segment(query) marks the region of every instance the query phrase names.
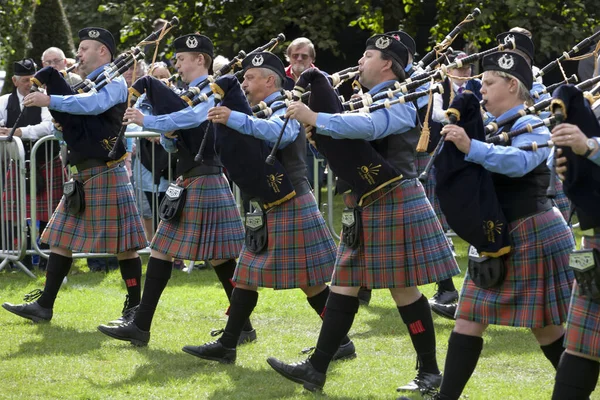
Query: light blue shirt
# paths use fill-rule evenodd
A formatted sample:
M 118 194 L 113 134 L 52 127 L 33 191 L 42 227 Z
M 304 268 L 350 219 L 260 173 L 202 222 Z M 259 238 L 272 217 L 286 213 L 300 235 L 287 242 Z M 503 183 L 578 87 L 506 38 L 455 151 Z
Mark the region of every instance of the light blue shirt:
M 526 133 L 513 137 L 511 146 L 499 146 L 475 140 L 471 140 L 471 145 L 469 153 L 465 156 L 465 160 L 471 162 L 479 164 L 491 172 L 498 173 L 511 177 L 520 177 L 525 175 L 530 172 L 548 158 L 550 151 L 548 148 L 542 148 L 535 151 L 529 151 L 519 150 L 517 147 L 530 144 L 535 141 L 540 144 L 550 140 L 550 132 L 546 126 L 534 129 L 531 133 Z M 519 129 L 524 127 L 528 124 L 535 124 L 542 121 L 536 116 L 530 115 L 526 115 L 518 119 L 513 125 L 511 130 Z M 514 115 L 523 108 L 522 104 L 511 109 L 499 117 L 498 120 L 509 118 Z
M 121 77 L 115 78 L 98 92 L 91 91 L 83 94 L 67 95 L 51 95 L 49 109 L 76 115 L 99 115 L 116 105 L 127 101 L 128 92 L 125 80 Z M 100 74 L 104 70 L 105 64 L 92 72 L 88 77 L 92 80 Z
M 418 109 L 420 109 L 428 105 L 429 100 L 429 96 L 424 96 L 417 99 L 417 103 Z M 430 90 L 430 82 L 428 82 L 423 85 L 415 89 L 416 92 L 422 92 Z M 410 76 L 411 78 L 419 75 L 424 72 L 421 68 L 416 68 Z M 405 72 L 407 72 L 413 67 L 413 63 L 409 63 L 407 67 L 405 68 Z M 421 123 L 425 123 L 422 120 Z
M 536 98 L 533 94 L 540 93 L 546 89 L 546 86 L 541 83 L 534 81 L 530 93 L 533 99 L 536 104 L 541 101 L 543 101 L 550 98 L 552 94 L 546 93 L 544 94 L 539 96 L 539 98 Z
M 145 129 L 162 133 L 175 131 L 181 129 L 190 129 L 200 126 L 207 118 L 208 109 L 214 104 L 210 101 L 204 101 L 193 107 L 187 107 L 176 112 L 162 115 L 148 115 L 144 116 L 143 125 Z M 196 86 L 202 81 L 206 79 L 208 75 L 204 75 L 190 82 L 190 87 Z M 212 91 L 208 85 L 202 89 L 201 93 L 208 93 Z
M 282 108 L 274 113 L 267 119 L 262 119 L 236 111 L 232 111 L 226 125 L 231 128 L 243 134 L 250 135 L 267 142 L 273 147 L 278 138 L 285 121 L 279 117 L 285 114 L 287 108 Z M 298 135 L 300 128 L 299 122 L 290 118 L 283 134 L 280 144 L 280 148 L 284 148 L 295 141 Z M 264 99 L 267 104 L 280 95 L 278 91 L 271 94 Z M 274 107 L 283 102 L 277 101 L 270 106 Z
M 364 139 L 370 141 L 380 139 L 392 134 L 400 134 L 408 131 L 415 126 L 416 118 L 416 109 L 412 103 L 406 104 L 395 104 L 388 108 L 381 109 L 371 113 L 354 113 L 338 114 L 318 113 L 317 118 L 317 133 L 331 137 L 335 139 Z M 369 94 L 374 94 L 390 84 L 394 81 L 386 81 L 377 85 L 369 91 Z M 374 103 L 375 104 L 383 103 L 386 100 L 381 100 Z

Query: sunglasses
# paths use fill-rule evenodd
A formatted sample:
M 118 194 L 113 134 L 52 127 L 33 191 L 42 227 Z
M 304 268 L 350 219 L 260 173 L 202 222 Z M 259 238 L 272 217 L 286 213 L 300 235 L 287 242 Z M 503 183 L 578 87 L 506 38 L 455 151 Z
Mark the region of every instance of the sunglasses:
M 295 54 L 291 54 L 291 58 L 294 59 L 299 59 L 306 60 L 311 56 L 307 54 L 297 53 L 293 53 Z

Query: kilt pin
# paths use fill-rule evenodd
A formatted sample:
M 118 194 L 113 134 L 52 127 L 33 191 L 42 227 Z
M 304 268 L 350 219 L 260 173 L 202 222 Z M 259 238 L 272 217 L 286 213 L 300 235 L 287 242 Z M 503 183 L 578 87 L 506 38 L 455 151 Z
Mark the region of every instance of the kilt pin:
M 439 281 L 457 275 L 460 271 L 441 226 L 425 194 L 424 188 L 417 179 L 409 179 L 377 191 L 366 198 L 361 215 L 362 225 L 362 238 L 358 249 L 352 249 L 341 242 L 338 249 L 332 281 L 332 285 L 349 287 L 363 286 L 371 289 L 412 287 Z M 347 207 L 355 207 L 357 199 L 355 195 L 347 194 L 343 197 Z
M 551 325 L 559 325 L 566 321 L 570 292 L 574 278 L 572 272 L 568 269 L 569 255 L 575 245 L 571 231 L 565 223 L 558 209 L 555 207 L 550 210 L 511 222 L 509 227 L 512 250 L 505 258 L 506 278 L 499 288 L 483 289 L 475 286 L 467 271 L 459 301 L 456 317 L 485 324 L 492 324 L 518 327 L 539 328 Z
M 312 193 L 305 193 L 269 210 L 266 215 L 268 238 L 267 248 L 257 255 L 249 251 L 244 244 L 240 255 L 233 281 L 251 286 L 266 287 L 276 289 L 287 289 L 314 286 L 329 282 L 332 274 L 336 247 L 323 218 L 317 207 L 315 199 Z
M 571 351 L 578 352 L 596 358 L 600 357 L 600 304 L 593 302 L 590 298 L 581 296 L 579 290 L 577 283 L 574 282 L 566 328 L 565 339 L 565 348 Z M 600 235 L 583 237 L 583 249 L 600 249 Z
M 161 221 L 150 245 L 151 249 L 178 259 L 199 261 L 204 260 L 235 259 L 240 253 L 244 237 L 244 229 L 239 211 L 236 204 L 227 179 L 223 174 L 213 174 L 176 180 L 178 185 L 186 188 L 186 202 L 178 219 L 169 221 Z
M 136 204 L 132 186 L 125 167 L 121 164 L 111 167 L 100 166 L 88 169 L 73 175 L 73 178 L 84 182 L 85 200 L 86 207 L 83 213 L 76 215 L 69 214 L 64 208 L 64 197 L 60 202 L 41 236 L 41 242 L 46 243 L 50 246 L 64 248 L 76 252 L 117 254 L 130 250 L 137 250 L 147 247 L 147 242 L 138 210 Z

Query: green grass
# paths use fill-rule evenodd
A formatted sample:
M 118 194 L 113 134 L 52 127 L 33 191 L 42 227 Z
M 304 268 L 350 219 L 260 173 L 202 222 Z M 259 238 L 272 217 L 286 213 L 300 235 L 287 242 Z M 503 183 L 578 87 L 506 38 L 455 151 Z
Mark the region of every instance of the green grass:
M 224 327 L 225 321 L 226 297 L 215 275 L 211 270 L 195 271 L 191 274 L 175 271 L 161 300 L 154 321 L 150 343 L 147 348 L 136 348 L 127 343 L 113 340 L 98 332 L 95 327 L 118 316 L 124 297 L 124 286 L 118 272 L 92 274 L 78 260 L 58 298 L 52 323 L 33 324 L 0 309 L 0 399 L 222 399 L 395 399 L 397 387 L 415 376 L 415 355 L 406 329 L 387 290 L 374 291 L 371 305 L 360 309 L 350 334 L 356 345 L 358 356 L 355 360 L 333 363 L 330 368 L 324 394 L 312 394 L 276 374 L 266 363 L 266 358 L 272 355 L 289 362 L 303 360 L 300 349 L 315 345 L 321 322 L 309 306 L 300 290 L 276 291 L 262 288 L 252 321 L 258 333 L 257 342 L 239 347 L 236 365 L 228 366 L 201 360 L 182 352 L 180 347 L 190 344 L 197 345 L 214 339 L 209 335 L 210 329 Z M 542 354 L 533 336 L 528 330 L 491 326 L 485 335 L 485 346 L 477 368 L 465 391 L 469 399 L 549 399 L 552 391 L 554 371 Z M 20 272 L 0 272 L 0 301 L 20 302 L 23 294 L 43 285 L 43 275 L 34 281 Z M 439 366 L 443 367 L 449 335 L 455 322 L 434 316 Z M 460 264 L 464 273 L 466 246 L 461 240 L 455 239 Z M 434 284 L 421 288 L 429 298 L 434 292 Z M 461 276 L 454 279 L 459 288 L 462 284 Z

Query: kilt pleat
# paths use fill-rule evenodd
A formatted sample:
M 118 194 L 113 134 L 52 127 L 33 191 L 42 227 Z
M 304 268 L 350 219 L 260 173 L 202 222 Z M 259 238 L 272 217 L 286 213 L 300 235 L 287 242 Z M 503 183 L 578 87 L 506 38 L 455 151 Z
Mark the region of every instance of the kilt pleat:
M 600 304 L 595 303 L 587 297 L 581 296 L 576 282 L 574 282 L 566 328 L 564 347 L 569 350 L 585 354 L 589 356 L 599 358 L 600 356 Z M 583 247 L 587 249 L 595 248 L 600 250 L 600 234 L 592 237 L 586 236 L 583 239 Z
M 336 248 L 335 244 L 323 218 L 317 207 L 315 199 L 311 192 L 294 198 L 269 210 L 266 216 L 268 236 L 267 248 L 259 254 L 254 254 L 243 247 L 233 279 L 235 283 L 242 283 L 247 285 L 280 289 L 286 289 L 313 286 L 329 282 L 332 274 Z
M 125 251 L 142 249 L 148 245 L 138 210 L 136 206 L 133 190 L 125 168 L 120 165 L 110 168 L 102 166 L 88 169 L 73 175 L 73 178 L 86 182 L 84 186 L 86 207 L 84 212 L 78 215 L 69 214 L 64 208 L 64 198 L 62 198 L 41 237 L 41 241 L 49 245 L 69 249 L 75 252 L 98 253 L 108 253 L 117 254 Z
M 223 174 L 188 178 L 184 180 L 178 179 L 177 184 L 186 188 L 186 195 L 185 204 L 179 219 L 170 221 L 161 221 L 154 236 L 150 247 L 154 250 L 178 259 L 199 261 L 204 260 L 210 260 L 233 259 L 238 257 L 242 246 L 244 235 L 244 230 L 240 214 L 236 204 L 228 182 Z
M 568 198 L 564 192 L 562 180 L 556 178 L 555 183 L 556 195 L 554 199 L 555 204 L 561 213 L 565 221 L 569 221 L 569 216 L 570 212 L 571 204 Z
M 527 218 L 514 221 L 509 224 L 512 252 L 504 259 L 507 272 L 505 280 L 499 288 L 481 289 L 474 284 L 467 271 L 460 297 L 456 317 L 482 323 L 519 327 L 538 328 L 550 325 L 559 325 L 566 320 L 573 275 L 568 268 L 569 254 L 574 247 L 573 235 L 556 207 L 546 212 Z
M 366 200 L 361 214 L 362 224 L 362 240 L 358 249 L 352 249 L 341 242 L 338 250 L 332 282 L 333 285 L 352 287 L 363 286 L 369 288 L 390 288 L 411 287 L 439 281 L 461 273 L 452 253 L 449 243 L 418 179 L 404 180 L 394 188 L 386 187 L 371 195 Z M 345 195 L 346 206 L 354 206 L 356 199 L 351 195 Z
M 62 197 L 63 191 L 63 181 L 64 175 L 61 159 L 57 156 L 49 163 L 43 164 L 39 169 L 37 176 L 37 180 L 45 180 L 46 183 L 43 189 L 36 193 L 36 212 L 35 219 L 41 221 L 48 221 L 50 217 L 58 205 Z M 7 173 L 10 177 L 7 176 L 6 182 L 11 183 L 7 187 L 4 196 L 4 200 L 13 200 L 5 202 L 8 207 L 6 216 L 8 220 L 15 220 L 17 211 L 16 194 L 17 177 L 12 168 Z M 31 199 L 29 194 L 29 189 L 27 186 L 26 191 L 26 210 L 27 218 L 32 218 L 31 213 Z M 28 180 L 25 185 L 30 185 Z M 28 163 L 27 169 L 30 168 Z

